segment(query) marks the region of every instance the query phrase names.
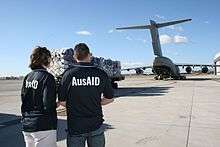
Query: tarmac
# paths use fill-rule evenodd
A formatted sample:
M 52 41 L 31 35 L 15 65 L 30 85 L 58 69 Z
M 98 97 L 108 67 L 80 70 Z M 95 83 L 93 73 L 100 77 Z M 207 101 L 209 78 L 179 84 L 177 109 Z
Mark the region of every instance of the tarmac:
M 115 91 L 115 102 L 103 107 L 104 116 L 105 120 L 104 124 L 105 128 L 106 143 L 106 147 L 192 147 L 220 147 L 220 77 L 216 77 L 212 75 L 195 75 L 193 76 L 187 76 L 187 80 L 182 80 L 178 81 L 174 80 L 160 81 L 153 80 L 153 76 L 127 76 L 126 80 L 119 82 L 119 89 Z M 15 80 L 13 81 L 2 80 L 0 83 L 0 147 L 23 147 L 25 146 L 21 130 L 20 119 L 20 107 L 21 103 L 20 98 L 20 92 L 22 81 Z M 62 147 L 66 146 L 66 116 L 59 116 L 57 143 L 58 147 Z

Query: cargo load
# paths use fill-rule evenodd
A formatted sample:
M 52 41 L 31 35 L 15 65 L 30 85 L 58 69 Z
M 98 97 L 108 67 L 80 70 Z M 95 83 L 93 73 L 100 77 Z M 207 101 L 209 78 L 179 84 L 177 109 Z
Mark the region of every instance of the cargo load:
M 52 64 L 49 70 L 55 77 L 58 82 L 62 77 L 62 75 L 66 69 L 73 66 L 74 68 L 74 65 L 76 62 L 73 57 L 74 53 L 73 49 L 71 48 L 67 49 L 56 50 L 52 52 Z M 118 81 L 124 80 L 125 77 L 121 74 L 121 65 L 120 61 L 114 61 L 110 59 L 106 59 L 102 57 L 96 57 L 92 56 L 92 60 L 91 61 L 93 64 L 94 65 L 101 69 L 105 71 L 111 80 L 112 86 L 114 88 L 118 88 L 118 84 L 115 82 Z

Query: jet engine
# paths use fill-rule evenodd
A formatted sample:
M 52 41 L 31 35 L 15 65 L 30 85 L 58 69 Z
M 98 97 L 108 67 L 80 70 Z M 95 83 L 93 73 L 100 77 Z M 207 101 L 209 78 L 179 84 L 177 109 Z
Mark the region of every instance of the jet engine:
M 186 73 L 190 74 L 192 72 L 192 68 L 189 66 L 187 66 L 185 70 L 186 72 Z
M 208 72 L 208 68 L 209 67 L 205 66 L 203 67 L 202 68 L 202 73 L 207 73 Z
M 144 73 L 144 72 L 141 68 L 137 68 L 134 70 L 137 72 L 135 73 L 139 75 Z

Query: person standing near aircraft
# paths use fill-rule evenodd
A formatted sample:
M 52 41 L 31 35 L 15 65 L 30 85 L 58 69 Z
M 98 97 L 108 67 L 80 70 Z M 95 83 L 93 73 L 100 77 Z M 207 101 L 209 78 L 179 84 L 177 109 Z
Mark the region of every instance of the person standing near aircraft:
M 53 75 L 45 70 L 49 67 L 51 60 L 51 54 L 49 50 L 45 47 L 36 47 L 33 51 L 30 58 L 31 62 L 29 66 L 33 70 L 25 76 L 22 87 L 21 94 L 22 106 L 21 104 L 22 122 L 21 120 L 25 144 L 26 142 L 26 147 L 56 147 L 56 135 L 57 123 L 56 100 L 56 85 L 55 80 Z
M 106 73 L 102 70 L 92 65 L 91 60 L 91 54 L 87 45 L 83 43 L 80 43 L 75 46 L 74 51 L 74 57 L 77 62 L 74 67 L 69 69 L 65 72 L 63 76 L 58 94 L 58 98 L 60 102 L 60 105 L 66 106 L 67 110 L 67 124 L 68 128 L 67 147 L 85 147 L 86 140 L 89 147 L 105 147 L 105 141 L 103 123 L 104 119 L 103 118 L 102 105 L 106 105 L 113 102 L 113 90 L 109 79 Z

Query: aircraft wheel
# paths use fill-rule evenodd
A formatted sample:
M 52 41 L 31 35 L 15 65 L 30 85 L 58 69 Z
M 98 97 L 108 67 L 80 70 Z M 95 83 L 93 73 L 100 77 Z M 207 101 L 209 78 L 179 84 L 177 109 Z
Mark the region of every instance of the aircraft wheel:
M 157 80 L 159 80 L 157 75 L 156 77 L 155 75 L 154 79 Z
M 186 80 L 186 76 L 180 76 L 180 80 Z
M 118 83 L 112 83 L 112 88 L 114 89 L 118 89 Z
M 159 78 L 159 80 L 163 80 L 164 79 L 163 75 L 160 75 Z

